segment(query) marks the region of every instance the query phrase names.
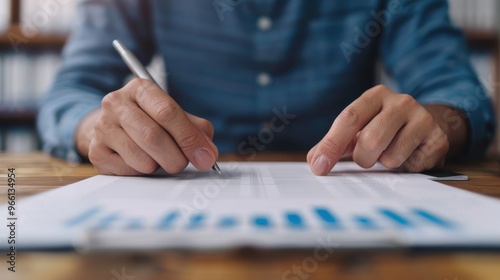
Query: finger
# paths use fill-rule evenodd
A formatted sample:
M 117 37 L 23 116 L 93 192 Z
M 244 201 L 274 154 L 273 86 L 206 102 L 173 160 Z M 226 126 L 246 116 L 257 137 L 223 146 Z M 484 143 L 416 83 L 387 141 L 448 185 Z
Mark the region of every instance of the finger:
M 130 105 L 128 112 L 120 115 L 120 119 L 119 121 L 124 130 L 130 137 L 132 141 L 136 143 L 138 147 L 148 155 L 166 171 L 169 173 L 174 174 L 178 173 L 184 169 L 188 164 L 188 160 L 175 141 L 164 129 L 142 110 L 136 106 Z M 147 166 L 146 168 L 152 168 L 152 166 Z M 147 160 L 146 163 L 151 164 Z
M 95 143 L 95 141 L 92 141 L 89 146 L 89 153 L 88 155 L 89 159 L 96 169 L 99 174 L 108 175 L 128 176 L 137 175 L 141 175 L 141 173 L 127 165 L 123 159 L 115 152 L 104 145 Z
M 408 121 L 408 112 L 406 111 L 404 106 L 398 106 L 399 104 L 391 103 L 393 104 L 386 104 L 380 113 L 373 118 L 361 131 L 356 145 L 353 152 L 353 160 L 359 165 L 364 168 L 370 168 L 375 164 L 383 152 L 391 143 L 398 132 Z M 400 98 L 396 99 L 399 103 Z
M 123 160 L 126 164 L 135 170 L 141 173 L 146 174 L 150 174 L 156 171 L 159 166 L 157 162 L 134 142 L 134 141 L 122 128 L 118 128 L 113 131 L 108 132 L 113 137 L 107 137 L 105 141 L 106 146 L 117 153 Z
M 410 117 L 409 121 L 396 135 L 388 147 L 382 153 L 379 158 L 379 160 L 386 168 L 399 168 L 425 140 L 430 132 L 428 128 L 434 126 L 433 120 L 430 114 L 425 114 L 418 116 Z
M 130 87 L 137 89 L 135 96 L 135 100 L 142 109 L 170 134 L 189 161 L 196 167 L 201 170 L 208 170 L 213 166 L 218 155 L 217 149 L 213 143 L 207 139 L 204 133 L 193 124 L 179 105 L 152 82 L 136 78 Z
M 214 128 L 212 124 L 207 120 L 188 113 L 186 113 L 191 122 L 203 132 L 207 135 L 211 142 L 212 138 L 213 140 L 214 132 Z
M 347 147 L 346 148 L 344 152 L 341 157 L 342 158 L 347 157 L 352 155 L 357 144 L 359 136 L 359 132 L 351 141 Z
M 311 160 L 312 164 L 311 168 L 313 173 L 317 175 L 326 175 L 333 167 L 336 162 L 341 158 L 349 144 L 355 136 L 373 117 L 379 113 L 382 108 L 384 98 L 389 92 L 381 87 L 375 87 L 364 94 L 343 110 L 336 119 L 326 136 L 320 141 Z
M 341 158 L 350 156 L 353 152 L 357 142 L 357 140 L 359 133 L 351 140 L 351 141 L 349 144 L 341 157 Z M 307 155 L 307 160 L 308 164 L 311 164 L 311 161 L 314 154 L 318 145 L 318 144 L 311 148 Z
M 404 162 L 401 168 L 402 170 L 408 172 L 419 172 L 431 169 L 435 167 L 440 166 L 444 163 L 445 157 L 447 153 L 449 148 L 449 144 L 448 139 L 446 135 L 442 129 L 437 125 L 435 125 L 435 129 L 431 132 L 429 136 L 419 148 L 415 150 L 405 163 Z

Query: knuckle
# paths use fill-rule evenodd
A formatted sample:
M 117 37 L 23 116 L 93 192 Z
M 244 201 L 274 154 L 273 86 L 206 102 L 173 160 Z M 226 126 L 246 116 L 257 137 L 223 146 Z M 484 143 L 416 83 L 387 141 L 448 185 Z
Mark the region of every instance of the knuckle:
M 139 78 L 135 78 L 133 79 L 124 87 L 129 88 L 136 89 L 142 85 L 145 84 L 144 80 Z
M 99 173 L 97 174 L 106 175 L 114 175 L 113 173 L 106 169 L 100 166 L 94 166 L 96 170 Z
M 381 96 L 386 94 L 392 92 L 387 86 L 380 84 L 381 85 L 377 85 L 368 90 L 362 95 L 364 99 L 365 98 L 369 98 L 371 99 L 380 98 Z
M 379 134 L 381 133 L 374 133 L 370 131 L 362 131 L 359 136 L 358 141 L 358 145 L 365 151 L 375 151 L 379 149 L 382 145 L 382 135 Z
M 133 92 L 138 99 L 144 97 L 144 96 L 148 97 L 153 92 L 158 90 L 158 86 L 156 84 L 149 80 L 138 78 L 131 80 L 131 82 L 126 87 L 130 86 L 130 91 Z
M 416 101 L 411 95 L 407 94 L 399 94 L 398 99 L 397 105 L 399 108 L 412 107 L 416 105 L 417 103 Z
M 91 143 L 89 147 L 88 158 L 91 163 L 96 166 L 96 167 L 100 165 L 103 159 L 102 154 L 102 153 L 98 151 L 98 149 L 94 146 L 96 145 Z
M 434 119 L 432 115 L 426 111 L 421 115 L 419 121 L 421 125 L 421 126 L 425 127 L 432 126 L 430 125 L 434 124 Z M 424 108 L 423 110 L 425 110 Z
M 141 162 L 141 170 L 139 170 L 141 173 L 148 174 L 154 173 L 158 168 L 158 163 L 151 158 L 149 157 Z
M 110 110 L 114 108 L 120 103 L 120 99 L 121 95 L 118 91 L 113 91 L 115 92 L 108 93 L 102 100 L 101 105 L 104 110 Z
M 373 91 L 374 93 L 378 93 L 390 91 L 390 90 L 386 85 L 380 84 L 378 85 L 377 85 L 373 87 Z
M 135 175 L 139 175 L 139 172 L 133 169 L 129 166 L 125 164 L 121 164 L 117 169 L 117 171 L 115 175 L 120 176 L 126 176 Z
M 194 133 L 191 131 L 189 131 L 182 134 L 179 137 L 179 141 L 178 143 L 182 150 L 187 152 L 194 151 L 198 148 L 199 148 L 203 140 L 200 133 Z
M 213 131 L 214 129 L 214 127 L 211 122 L 205 119 L 204 118 L 201 122 L 202 127 L 206 128 L 204 129 L 208 131 Z
M 189 162 L 188 161 L 186 158 L 184 158 L 177 160 L 173 161 L 173 163 L 168 165 L 168 166 L 163 167 L 167 173 L 171 174 L 175 174 L 179 173 L 184 170 L 187 166 Z
M 444 133 L 444 136 L 440 137 L 438 141 L 437 140 L 436 153 L 439 155 L 444 155 L 448 153 L 449 149 L 449 142 L 447 137 Z
M 163 138 L 162 132 L 160 128 L 159 127 L 145 126 L 142 130 L 142 135 L 143 139 L 148 145 L 153 146 L 157 146 L 162 142 Z
M 158 102 L 155 106 L 154 112 L 159 122 L 164 123 L 169 123 L 171 122 L 178 117 L 179 111 L 180 113 L 179 107 L 175 103 L 168 100 Z
M 112 122 L 105 118 L 100 118 L 95 122 L 94 127 L 97 133 L 98 132 L 104 134 L 108 131 L 112 129 L 113 125 Z
M 127 159 L 124 159 L 128 166 L 133 166 L 139 172 L 143 174 L 149 174 L 155 172 L 158 168 L 158 163 L 151 157 L 139 148 L 139 147 L 135 142 L 131 141 L 127 141 L 124 145 L 123 149 L 125 149 L 123 155 L 134 155 L 132 156 L 128 156 Z
M 138 78 L 136 78 L 127 84 L 126 88 L 132 92 L 136 94 L 148 94 L 152 91 L 156 89 L 156 85 L 153 82 L 146 79 Z
M 123 147 L 124 151 L 120 151 L 120 152 L 124 152 L 124 154 L 135 154 L 136 150 L 137 152 L 137 147 L 135 143 L 131 140 L 129 141 L 123 141 L 122 145 L 119 146 Z
M 376 158 L 371 158 L 368 154 L 363 152 L 358 149 L 355 149 L 352 156 L 354 162 L 363 168 L 371 168 L 376 162 Z
M 201 126 L 204 132 L 208 134 L 208 136 L 213 136 L 214 132 L 214 127 L 211 122 L 205 119 L 202 119 L 201 124 Z
M 424 154 L 426 153 L 420 152 L 411 157 L 411 160 L 409 166 L 409 170 L 412 172 L 419 172 L 424 171 L 430 169 L 434 166 L 436 162 L 428 159 L 430 158 Z
M 449 149 L 449 143 L 447 135 L 439 128 L 438 128 L 432 132 L 430 136 L 431 137 L 429 141 L 421 148 L 423 152 L 424 152 L 426 156 L 432 156 L 434 157 L 439 156 L 446 155 Z
M 321 148 L 327 152 L 331 155 L 336 156 L 341 156 L 343 152 L 342 146 L 340 142 L 339 144 L 339 140 L 331 138 L 332 137 L 325 137 L 322 141 L 322 143 Z
M 415 173 L 425 170 L 421 168 L 418 163 L 412 163 L 414 162 L 410 163 L 406 166 L 407 173 L 408 172 L 413 173 Z
M 401 157 L 390 153 L 386 153 L 384 152 L 380 157 L 379 159 L 380 163 L 386 167 L 387 168 L 393 169 L 398 168 L 401 166 L 404 161 Z
M 409 172 L 419 172 L 425 170 L 424 165 L 425 164 L 420 158 L 416 157 L 411 157 L 405 164 L 405 169 Z
M 348 107 L 342 111 L 339 116 L 338 119 L 339 120 L 346 125 L 351 126 L 355 126 L 355 127 L 359 126 L 361 117 L 360 118 L 360 113 L 355 110 L 351 108 Z

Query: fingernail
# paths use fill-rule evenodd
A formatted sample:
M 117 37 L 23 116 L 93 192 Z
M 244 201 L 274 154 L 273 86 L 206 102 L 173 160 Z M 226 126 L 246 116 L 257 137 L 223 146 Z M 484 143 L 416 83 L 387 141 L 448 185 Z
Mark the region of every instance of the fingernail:
M 193 162 L 192 162 L 195 166 L 201 170 L 207 170 L 211 168 L 214 163 L 214 158 L 210 152 L 206 149 L 202 148 L 195 152 L 193 156 Z
M 316 175 L 323 175 L 327 174 L 330 170 L 329 171 L 330 165 L 329 161 L 324 155 L 320 155 L 316 160 L 313 165 L 312 168 L 313 173 Z

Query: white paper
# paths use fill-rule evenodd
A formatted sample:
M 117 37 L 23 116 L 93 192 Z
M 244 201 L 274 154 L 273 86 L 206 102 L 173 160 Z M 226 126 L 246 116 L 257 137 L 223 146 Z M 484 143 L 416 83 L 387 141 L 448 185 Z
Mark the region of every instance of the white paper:
M 500 246 L 500 223 L 496 222 L 500 209 L 500 203 L 496 200 L 434 182 L 419 174 L 402 174 L 379 167 L 365 170 L 350 162 L 340 162 L 328 176 L 320 177 L 314 176 L 306 163 L 246 163 L 221 163 L 222 176 L 214 172 L 198 172 L 191 166 L 179 175 L 147 177 L 96 176 L 80 182 L 22 200 L 17 206 L 18 220 L 18 248 L 40 248 L 73 247 L 100 249 L 151 249 L 168 248 L 223 249 L 241 246 L 253 246 L 266 248 L 329 247 L 352 248 L 357 247 L 444 246 Z M 7 235 L 6 227 L 1 227 L 2 237 Z M 3 237 L 1 246 L 7 246 Z

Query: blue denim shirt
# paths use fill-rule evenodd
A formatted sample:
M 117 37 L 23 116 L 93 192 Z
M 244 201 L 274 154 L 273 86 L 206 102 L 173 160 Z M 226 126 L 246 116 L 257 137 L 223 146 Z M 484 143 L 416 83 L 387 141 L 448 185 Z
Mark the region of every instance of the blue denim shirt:
M 215 143 L 221 152 L 235 152 L 251 155 L 262 150 L 293 151 L 307 151 L 323 137 L 340 111 L 375 84 L 377 62 L 397 81 L 401 92 L 410 94 L 423 104 L 441 104 L 456 108 L 466 114 L 469 125 L 469 142 L 465 156 L 481 155 L 494 137 L 494 120 L 492 106 L 470 65 L 464 36 L 450 24 L 446 0 L 296 0 L 292 1 L 272 0 L 105 0 L 85 0 L 79 5 L 75 26 L 63 53 L 63 64 L 39 111 L 38 126 L 45 152 L 71 160 L 79 160 L 74 143 L 76 127 L 85 115 L 100 106 L 103 96 L 120 88 L 130 71 L 112 46 L 112 39 L 121 39 L 146 65 L 156 52 L 163 57 L 168 75 L 168 92 L 188 112 L 210 120 L 215 128 Z

